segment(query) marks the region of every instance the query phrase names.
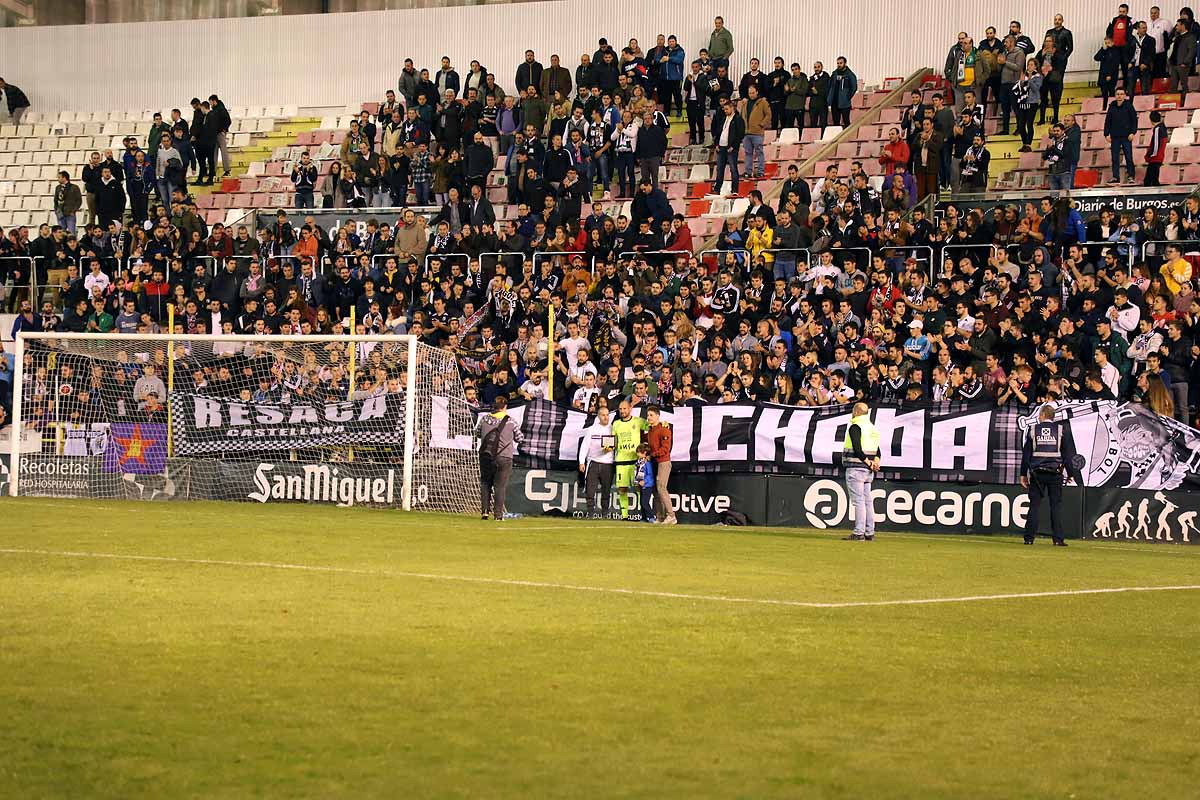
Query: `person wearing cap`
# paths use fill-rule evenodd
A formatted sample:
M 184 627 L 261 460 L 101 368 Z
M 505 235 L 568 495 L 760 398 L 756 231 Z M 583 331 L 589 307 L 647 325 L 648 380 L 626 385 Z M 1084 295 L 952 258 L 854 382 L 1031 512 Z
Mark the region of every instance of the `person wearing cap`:
M 1053 545 L 1066 546 L 1061 515 L 1063 473 L 1068 473 L 1078 485 L 1083 486 L 1081 470 L 1085 463 L 1083 458 L 1077 455 L 1069 422 L 1065 420 L 1055 421 L 1055 408 L 1048 403 L 1040 408 L 1037 422 L 1029 427 L 1022 449 L 1020 472 L 1020 482 L 1029 492 L 1029 507 L 1024 535 L 1024 544 L 1034 545 L 1039 525 L 1039 510 L 1043 499 L 1048 499 L 1050 506 L 1050 516 Z
M 880 435 L 870 418 L 870 409 L 866 403 L 860 402 L 854 405 L 851 418 L 843 444 L 843 461 L 846 483 L 854 513 L 853 531 L 844 539 L 852 541 L 873 541 L 875 530 L 871 493 L 874 477 L 880 468 Z
M 917 366 L 922 366 L 927 363 L 931 353 L 931 345 L 928 338 L 923 332 L 924 326 L 922 320 L 914 320 L 909 323 L 909 336 L 904 345 L 904 351 L 907 357 L 913 360 Z

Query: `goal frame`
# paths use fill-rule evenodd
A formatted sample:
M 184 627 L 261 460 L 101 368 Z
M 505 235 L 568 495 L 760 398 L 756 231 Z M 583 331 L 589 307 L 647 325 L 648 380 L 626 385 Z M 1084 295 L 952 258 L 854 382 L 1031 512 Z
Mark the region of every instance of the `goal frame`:
M 14 352 L 15 362 L 9 485 L 9 496 L 19 497 L 22 426 L 25 346 L 27 341 L 142 341 L 168 343 L 168 358 L 173 370 L 175 354 L 174 344 L 191 340 L 213 339 L 245 343 L 279 343 L 314 344 L 374 342 L 406 345 L 406 367 L 403 475 L 401 487 L 402 510 L 412 511 L 413 475 L 415 444 L 415 418 L 417 394 L 417 352 L 418 338 L 410 335 L 281 335 L 261 336 L 244 334 L 191 336 L 174 334 L 140 334 L 31 332 L 23 331 L 16 336 Z

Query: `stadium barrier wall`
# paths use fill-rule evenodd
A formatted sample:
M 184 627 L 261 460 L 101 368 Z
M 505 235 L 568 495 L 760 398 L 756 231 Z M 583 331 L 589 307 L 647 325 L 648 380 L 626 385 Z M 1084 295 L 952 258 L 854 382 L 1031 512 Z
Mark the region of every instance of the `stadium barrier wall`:
M 681 524 L 718 524 L 729 510 L 742 512 L 753 526 L 814 528 L 820 530 L 848 530 L 854 516 L 843 481 L 791 475 L 675 473 L 671 477 L 670 494 Z M 936 534 L 1016 534 L 1024 529 L 1029 506 L 1026 490 L 1017 485 L 936 483 L 915 481 L 879 481 L 873 491 L 878 531 L 912 531 Z M 1062 517 L 1067 538 L 1131 542 L 1167 542 L 1200 544 L 1200 494 L 1068 486 L 1064 488 Z M 576 471 L 515 468 L 506 499 L 509 511 L 521 515 L 586 517 L 585 494 Z M 1049 532 L 1049 509 L 1044 503 L 1039 516 L 1039 531 Z
M 370 471 L 351 463 L 308 464 L 278 461 L 198 463 L 194 460 L 172 459 L 172 484 L 126 481 L 121 487 L 125 499 L 165 501 L 239 498 L 264 504 L 293 502 L 355 506 L 360 496 L 370 497 L 366 504 L 387 506 L 400 503 L 397 476 Z M 703 474 L 675 473 L 669 489 L 679 520 L 686 524 L 719 524 L 730 509 L 745 514 L 751 525 L 845 530 L 853 518 L 844 483 L 831 479 L 784 475 Z M 1019 486 L 880 481 L 873 493 L 879 531 L 923 531 L 933 534 L 1016 534 L 1023 526 L 1029 506 L 1024 492 Z M 1117 542 L 1200 544 L 1200 494 L 1125 489 L 1064 487 L 1063 518 L 1068 538 Z M 509 511 L 527 516 L 583 517 L 587 510 L 577 472 L 516 468 L 506 498 Z M 101 492 L 117 499 L 122 496 L 94 477 L 102 472 L 101 458 L 78 459 L 68 471 L 57 465 L 51 475 L 43 466 L 54 462 L 27 456 L 22 462 L 22 482 L 51 493 Z M 0 451 L 0 498 L 8 497 L 9 455 Z M 1048 530 L 1048 509 L 1042 508 L 1040 530 Z M 415 510 L 423 505 L 419 486 L 412 501 Z M 194 481 L 198 469 L 210 469 L 215 473 Z

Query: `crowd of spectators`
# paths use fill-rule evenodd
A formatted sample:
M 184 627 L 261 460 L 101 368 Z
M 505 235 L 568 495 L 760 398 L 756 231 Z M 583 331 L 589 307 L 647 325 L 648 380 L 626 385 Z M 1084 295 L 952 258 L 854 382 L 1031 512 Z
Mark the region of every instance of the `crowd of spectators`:
M 609 78 L 646 100 L 640 137 L 679 108 L 673 80 L 648 65 L 672 63 L 673 36 L 644 56 L 633 39 L 620 55 L 605 43 L 571 75 L 553 59 L 546 69 L 528 52 L 516 72 L 524 125 L 488 127 L 491 114 L 465 119 L 483 90 L 487 109 L 515 106 L 478 63 L 462 79 L 446 58 L 435 77 L 406 64 L 390 116 L 423 131 L 418 156 L 456 164 L 457 181 L 429 186 L 444 202 L 432 219 L 408 209 L 397 220 L 374 217 L 327 232 L 311 215 L 297 229 L 283 212 L 257 231 L 206 228 L 184 186 L 168 186 L 171 210 L 158 206 L 145 226 L 102 217 L 78 238 L 46 225 L 31 242 L 10 235 L 5 246 L 43 255 L 36 263 L 64 306 L 20 296 L 16 330 L 161 332 L 172 306 L 177 333 L 332 334 L 405 333 L 456 353 L 470 403 L 547 398 L 588 411 L 620 399 L 669 405 L 749 401 L 818 405 L 872 402 L 952 401 L 1025 404 L 1063 398 L 1131 399 L 1189 423 L 1196 400 L 1189 391 L 1200 354 L 1200 306 L 1193 293 L 1194 252 L 1200 250 L 1200 198 L 1167 211 L 1082 218 L 1065 191 L 1018 206 L 972 209 L 949 206 L 934 219 L 911 207 L 927 156 L 892 150 L 883 194 L 873 189 L 859 161 L 847 177 L 832 169 L 810 185 L 793 167 L 774 203 L 752 191 L 749 209 L 719 236 L 719 259 L 697 257 L 684 221 L 656 185 L 657 169 L 627 181 L 636 188 L 629 217 L 612 218 L 576 185 L 595 181 L 570 154 L 551 173 L 563 130 L 578 148 L 580 109 L 567 102 L 531 122 L 528 113 L 547 92 L 568 97 L 584 73 L 585 105 L 598 91 L 602 121 Z M 784 124 L 815 108 L 783 102 L 776 120 L 772 73 L 763 76 L 768 113 L 753 108 L 759 77 L 736 92 L 725 74 L 733 35 L 717 23 L 701 70 L 717 82 L 716 105 L 740 96 L 741 112 L 715 110 L 704 124 L 718 149 L 731 146 L 723 120 L 755 115 L 763 125 Z M 484 194 L 484 178 L 506 140 L 510 163 L 530 164 L 529 147 L 541 154 L 517 183 L 517 217 L 499 224 Z M 987 97 L 976 77 L 954 81 L 920 125 L 926 132 L 939 114 L 973 127 Z M 375 146 L 389 147 L 389 128 L 378 146 L 368 113 L 349 144 L 341 178 L 369 167 Z M 617 171 L 626 166 L 619 135 L 638 119 L 629 108 L 611 125 Z M 416 107 L 428 84 L 445 98 L 429 127 Z M 686 78 L 678 85 L 686 113 L 694 99 Z M 967 159 L 951 173 L 972 181 Z M 589 65 L 615 65 L 602 79 Z

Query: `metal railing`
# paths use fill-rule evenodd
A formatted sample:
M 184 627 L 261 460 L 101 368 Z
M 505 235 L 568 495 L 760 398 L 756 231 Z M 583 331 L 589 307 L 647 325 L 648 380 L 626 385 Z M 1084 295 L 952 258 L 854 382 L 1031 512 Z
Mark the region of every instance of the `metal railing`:
M 990 253 L 994 257 L 1000 249 L 998 245 L 989 243 L 983 244 L 951 244 L 943 245 L 941 249 L 942 253 L 942 261 L 944 262 L 946 256 L 950 251 L 955 250 L 971 251 L 986 248 Z
M 630 256 L 663 255 L 683 255 L 690 257 L 694 254 L 688 250 L 665 249 L 663 250 L 641 251 L 625 251 L 618 253 L 618 259 L 625 259 Z
M 568 258 L 577 255 L 585 256 L 588 254 L 584 251 L 568 251 L 564 252 L 535 252 L 532 257 L 532 263 L 535 277 L 537 273 L 539 263 L 538 258 Z
M 11 308 L 17 312 L 19 308 L 14 301 L 18 292 L 25 290 L 28 286 L 28 298 L 32 305 L 36 292 L 36 271 L 34 257 L 26 256 L 2 256 L 0 260 L 0 264 L 7 262 L 26 262 L 28 266 L 27 280 L 22 282 L 5 280 L 4 287 L 11 285 L 11 295 L 6 287 L 4 304 L 0 304 L 0 308 Z
M 485 257 L 495 257 L 497 263 L 503 263 L 511 275 L 515 271 L 519 271 L 525 257 L 523 252 L 480 252 L 479 257 L 482 264 Z M 518 262 L 515 268 L 511 268 L 507 259 L 517 259 Z
M 1153 258 L 1161 258 L 1165 264 L 1165 251 L 1167 246 L 1177 246 L 1181 248 L 1181 252 L 1188 252 L 1186 245 L 1193 245 L 1192 252 L 1200 252 L 1200 239 L 1187 239 L 1183 240 L 1149 240 L 1140 244 L 1145 260 L 1151 256 L 1150 251 L 1150 246 L 1154 246 Z M 1135 248 L 1130 246 L 1128 264 L 1131 272 L 1135 261 L 1134 256 Z
M 735 249 L 709 249 L 701 251 L 698 255 L 701 262 L 710 255 L 717 254 L 717 260 L 716 267 L 718 271 L 726 265 L 722 261 L 727 254 L 743 254 L 748 261 L 753 256 L 752 251 L 746 248 L 737 248 Z M 807 264 L 811 263 L 812 255 L 810 248 L 769 248 L 759 251 L 760 254 L 768 253 L 776 256 L 775 263 L 779 263 L 778 253 L 797 253 L 796 263 L 800 262 L 799 253 L 805 254 L 804 262 Z
M 383 260 L 385 265 L 388 258 L 396 259 L 398 270 L 400 265 L 400 257 L 393 252 L 372 255 L 370 263 L 372 271 L 378 270 L 382 274 L 382 269 L 377 266 L 377 261 Z
M 424 265 L 424 275 L 431 275 L 430 264 L 431 260 L 437 259 L 443 261 L 448 261 L 456 259 L 463 259 L 465 263 L 465 267 L 469 269 L 470 255 L 463 253 L 452 253 L 448 254 L 429 254 L 425 256 Z
M 871 248 L 863 246 L 855 246 L 853 247 L 832 247 L 823 252 L 830 252 L 835 254 L 835 264 L 836 262 L 836 253 L 862 252 L 866 254 L 866 264 L 862 264 L 864 270 L 869 268 L 872 256 L 872 252 Z M 810 256 L 810 267 L 813 262 Z M 854 261 L 858 262 L 857 256 Z M 819 257 L 820 253 L 815 254 Z
M 929 269 L 932 273 L 934 266 L 934 248 L 929 245 L 888 245 L 880 248 L 881 252 L 894 251 L 911 251 L 918 252 L 923 250 L 928 252 L 927 261 Z M 921 259 L 915 255 L 913 256 L 920 263 Z

